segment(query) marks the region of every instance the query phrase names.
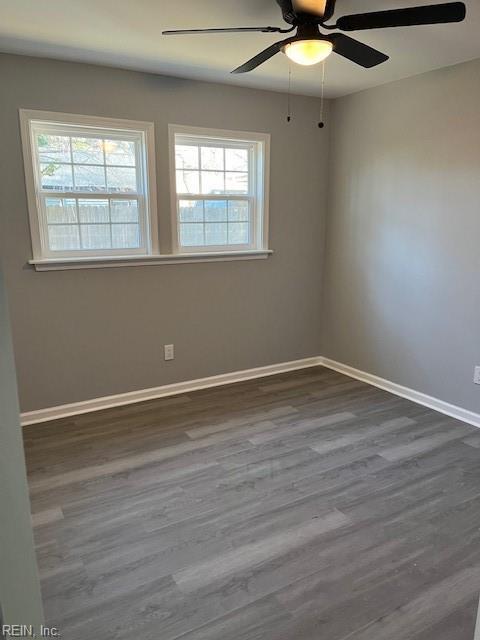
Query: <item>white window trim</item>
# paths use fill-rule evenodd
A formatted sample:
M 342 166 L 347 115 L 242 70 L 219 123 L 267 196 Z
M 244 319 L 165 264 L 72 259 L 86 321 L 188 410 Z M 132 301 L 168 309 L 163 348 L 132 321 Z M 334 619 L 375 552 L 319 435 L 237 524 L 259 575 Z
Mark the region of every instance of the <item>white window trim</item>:
M 28 263 L 34 265 L 37 271 L 51 271 L 60 270 L 141 266 L 217 262 L 227 262 L 260 259 L 265 259 L 273 254 L 273 250 L 252 250 L 250 251 L 218 252 L 212 252 L 152 255 L 144 256 L 134 256 L 98 258 L 54 259 L 32 260 Z
M 46 264 L 69 264 L 74 262 L 84 264 L 89 261 L 109 260 L 113 258 L 136 259 L 159 255 L 158 222 L 156 188 L 154 129 L 153 123 L 139 121 L 46 111 L 20 109 L 19 111 L 28 207 L 31 233 L 33 260 L 28 261 L 33 265 Z M 36 181 L 33 134 L 36 122 L 57 124 L 102 128 L 142 134 L 145 152 L 141 160 L 142 179 L 145 185 L 144 202 L 145 209 L 144 230 L 146 250 L 126 250 L 123 255 L 108 250 L 67 252 L 57 257 L 45 252 L 41 238 L 44 230 L 40 223 L 42 208 L 38 195 L 39 191 Z M 65 195 L 62 191 L 58 193 L 59 197 Z M 88 192 L 85 197 L 92 197 Z
M 269 218 L 270 134 L 197 127 L 169 124 L 170 191 L 171 211 L 172 252 L 178 256 L 194 254 L 198 255 L 219 253 L 232 255 L 258 252 L 265 255 L 271 253 L 268 248 L 269 228 Z M 255 193 L 254 200 L 256 209 L 254 213 L 254 241 L 250 246 L 240 245 L 236 248 L 232 245 L 196 247 L 180 247 L 178 239 L 179 228 L 178 221 L 176 180 L 175 135 L 198 138 L 203 136 L 210 141 L 217 138 L 221 141 L 230 140 L 234 142 L 251 142 L 261 144 L 262 150 L 259 160 L 255 165 Z M 225 199 L 224 195 L 212 196 L 212 199 Z

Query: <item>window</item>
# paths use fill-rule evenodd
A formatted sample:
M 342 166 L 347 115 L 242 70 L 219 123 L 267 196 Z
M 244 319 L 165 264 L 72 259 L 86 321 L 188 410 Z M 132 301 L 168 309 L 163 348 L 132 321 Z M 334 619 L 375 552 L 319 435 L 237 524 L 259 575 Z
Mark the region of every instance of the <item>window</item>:
M 154 186 L 153 147 L 153 124 L 147 123 L 30 111 L 21 111 L 21 118 L 34 259 L 76 258 L 147 255 L 157 253 L 157 240 Z
M 168 208 L 157 214 L 154 134 L 153 123 L 41 111 L 20 110 L 20 118 L 33 255 L 29 262 L 39 271 L 57 269 L 259 258 L 265 258 L 273 252 L 268 249 L 268 189 L 269 135 L 201 129 L 170 125 L 171 192 L 173 232 L 171 243 L 166 235 L 162 236 L 164 252 L 160 254 L 157 224 L 169 229 Z
M 173 212 L 173 250 L 178 253 L 219 252 L 232 252 L 267 249 L 267 213 L 269 136 L 264 134 L 248 134 L 240 132 L 215 131 L 171 125 L 170 130 L 170 147 L 172 172 L 171 181 Z

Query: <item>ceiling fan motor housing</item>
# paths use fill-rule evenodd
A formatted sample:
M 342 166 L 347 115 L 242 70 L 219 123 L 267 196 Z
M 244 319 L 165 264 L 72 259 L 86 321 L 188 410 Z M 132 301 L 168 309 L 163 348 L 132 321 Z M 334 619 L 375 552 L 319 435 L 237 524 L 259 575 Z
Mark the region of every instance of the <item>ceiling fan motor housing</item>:
M 285 21 L 289 24 L 294 25 L 296 24 L 297 17 L 295 12 L 293 9 L 291 0 L 276 0 L 282 11 L 283 17 Z
M 302 10 L 302 0 L 276 0 L 282 11 L 283 17 L 286 22 L 294 26 L 297 26 L 305 24 L 317 24 L 322 23 L 328 20 L 333 16 L 335 9 L 335 0 L 327 0 L 323 13 L 318 12 L 312 13 L 307 10 Z M 309 2 L 309 7 L 312 5 Z
M 308 24 L 299 24 L 297 28 L 297 34 L 291 39 L 300 40 L 313 40 L 322 39 L 322 35 L 319 29 L 318 24 L 306 23 Z

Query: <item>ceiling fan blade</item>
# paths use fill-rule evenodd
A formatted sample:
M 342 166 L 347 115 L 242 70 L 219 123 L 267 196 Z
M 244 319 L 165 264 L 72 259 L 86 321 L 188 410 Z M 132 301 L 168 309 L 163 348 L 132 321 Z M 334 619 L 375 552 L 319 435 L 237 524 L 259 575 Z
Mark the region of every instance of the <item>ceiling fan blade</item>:
M 235 74 L 241 73 L 245 73 L 251 71 L 259 66 L 281 51 L 282 47 L 286 44 L 292 41 L 292 38 L 288 38 L 288 39 L 278 42 L 272 45 L 249 60 L 231 72 Z
M 298 14 L 307 14 L 324 18 L 326 11 L 326 7 L 328 0 L 292 0 L 293 10 Z
M 177 35 L 192 34 L 215 33 L 249 32 L 280 33 L 286 32 L 282 28 L 267 26 L 265 27 L 249 27 L 227 28 L 216 28 L 198 29 L 176 30 L 171 30 L 163 31 L 161 35 Z
M 346 35 L 337 33 L 323 37 L 332 42 L 334 52 L 365 68 L 371 68 L 380 64 L 389 59 L 387 55 Z
M 466 8 L 464 2 L 449 2 L 451 3 L 415 7 L 395 10 L 390 10 L 363 14 L 344 16 L 338 19 L 336 27 L 344 31 L 350 31 L 394 27 L 459 22 L 465 19 L 466 13 Z

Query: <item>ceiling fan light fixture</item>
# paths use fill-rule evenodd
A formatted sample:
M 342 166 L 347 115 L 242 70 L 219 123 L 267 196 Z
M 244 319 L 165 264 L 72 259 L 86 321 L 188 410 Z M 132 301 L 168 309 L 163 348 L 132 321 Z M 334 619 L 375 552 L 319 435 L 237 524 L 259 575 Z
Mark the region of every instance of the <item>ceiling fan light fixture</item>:
M 306 66 L 314 65 L 324 60 L 332 53 L 333 47 L 332 42 L 325 40 L 313 39 L 315 40 L 297 40 L 286 45 L 282 49 L 289 59 L 298 64 Z

